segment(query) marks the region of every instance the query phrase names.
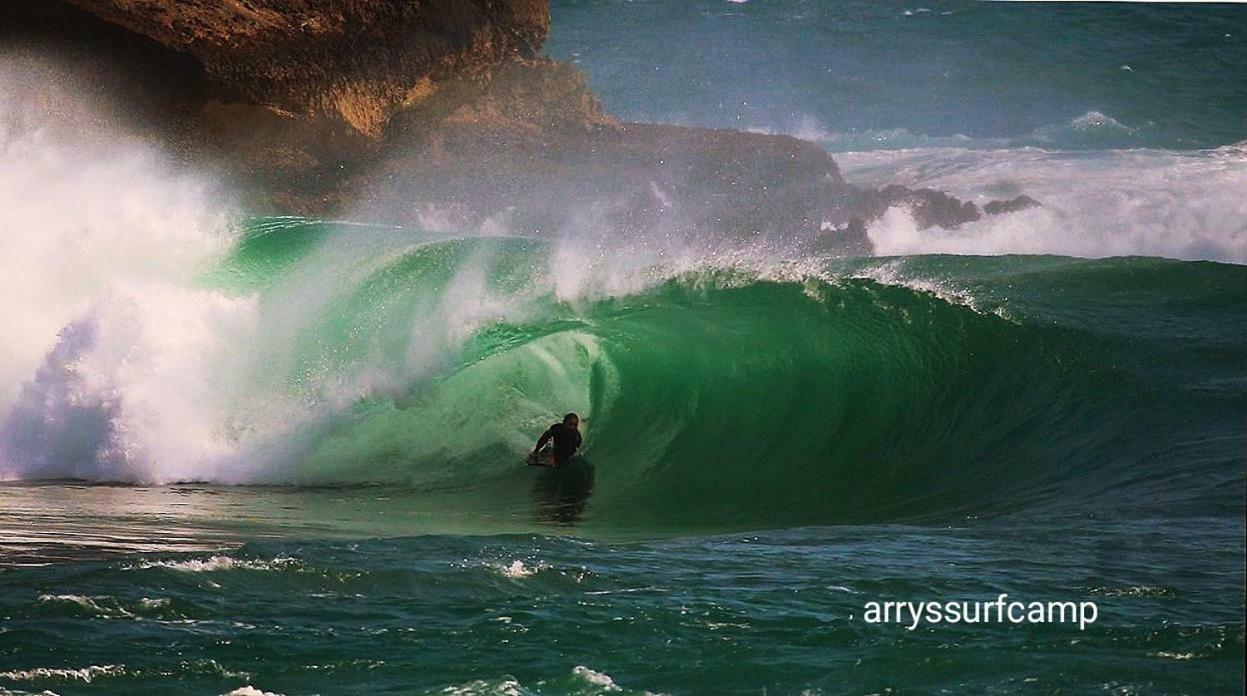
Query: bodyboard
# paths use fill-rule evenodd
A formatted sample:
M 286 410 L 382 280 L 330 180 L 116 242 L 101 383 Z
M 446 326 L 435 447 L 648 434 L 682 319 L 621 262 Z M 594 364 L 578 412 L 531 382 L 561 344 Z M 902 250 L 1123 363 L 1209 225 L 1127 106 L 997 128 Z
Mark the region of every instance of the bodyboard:
M 553 448 L 547 446 L 540 451 L 529 455 L 526 462 L 530 466 L 538 466 L 550 468 L 554 468 L 554 461 Z

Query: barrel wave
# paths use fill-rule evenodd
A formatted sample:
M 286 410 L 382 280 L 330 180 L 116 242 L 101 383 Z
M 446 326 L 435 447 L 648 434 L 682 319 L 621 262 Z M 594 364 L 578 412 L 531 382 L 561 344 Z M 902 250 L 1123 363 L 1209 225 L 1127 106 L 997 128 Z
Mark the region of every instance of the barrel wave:
M 5 457 L 10 477 L 319 485 L 398 484 L 468 509 L 521 509 L 531 477 L 572 476 L 529 471 L 521 462 L 534 437 L 565 410 L 581 412 L 587 441 L 577 479 L 550 484 L 580 498 L 577 513 L 593 521 L 684 529 L 943 518 L 1084 508 L 1091 497 L 1103 508 L 1165 507 L 1169 511 L 1237 504 L 1246 402 L 1241 370 L 1247 277 L 1238 266 L 1145 259 L 1080 260 L 1057 257 L 915 257 L 886 259 L 768 258 L 760 254 L 623 254 L 513 237 L 452 238 L 425 232 L 281 218 L 254 220 L 229 253 L 204 265 L 190 287 L 171 299 L 152 292 L 75 318 L 20 392 L 5 423 Z M 153 393 L 143 375 L 187 353 L 199 355 L 178 383 L 210 385 L 181 394 Z M 203 438 L 166 446 L 145 432 Z M 187 349 L 190 340 L 209 340 L 212 351 Z M 162 321 L 182 339 L 159 339 Z M 197 333 L 172 320 L 196 316 Z

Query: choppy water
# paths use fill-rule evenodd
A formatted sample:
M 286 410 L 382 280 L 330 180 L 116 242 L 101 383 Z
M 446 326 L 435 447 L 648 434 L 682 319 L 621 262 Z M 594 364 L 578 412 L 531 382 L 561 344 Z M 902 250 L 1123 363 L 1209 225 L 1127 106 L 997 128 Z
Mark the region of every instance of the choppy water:
M 616 238 L 590 227 L 559 239 L 471 236 L 294 218 L 246 218 L 208 178 L 187 174 L 151 148 L 98 135 L 30 127 L 32 105 L 2 102 L 0 137 L 0 475 L 0 692 L 195 693 L 589 693 L 1010 692 L 1223 693 L 1242 689 L 1245 456 L 1247 446 L 1247 154 L 1242 150 L 1244 87 L 1223 71 L 1242 67 L 1241 12 L 1226 8 L 1179 8 L 762 4 L 751 3 L 555 3 L 552 52 L 579 60 L 613 111 L 630 117 L 801 132 L 833 149 L 849 181 L 933 186 L 972 200 L 1029 194 L 1045 206 L 947 231 L 917 229 L 904 211 L 892 211 L 868 230 L 881 258 L 844 259 L 658 238 Z M 864 613 L 869 601 L 989 601 L 1004 593 L 1017 600 L 1095 602 L 1094 624 L 870 624 Z M 536 434 L 569 408 L 584 416 L 584 456 L 566 471 L 535 471 L 521 463 Z M 1027 63 L 1041 36 L 1054 36 L 1054 49 Z
M 6 617 L 4 683 L 22 690 L 225 693 L 247 685 L 283 693 L 634 693 L 880 692 L 889 689 L 910 693 L 1067 691 L 1233 693 L 1242 680 L 1241 520 L 1210 517 L 1109 520 L 1103 515 L 940 524 L 840 526 L 642 542 L 603 541 L 542 534 L 491 536 L 437 535 L 385 539 L 253 541 L 236 550 L 81 561 L 7 571 L 0 609 Z M 1002 591 L 1020 599 L 1075 598 L 1097 602 L 1101 619 L 1083 633 L 1071 625 L 880 626 L 863 623 L 862 604 L 877 598 L 994 598 Z M 310 493 L 290 494 L 201 489 L 180 494 L 190 504 L 257 497 L 312 513 L 315 500 L 354 496 L 362 507 L 372 495 Z

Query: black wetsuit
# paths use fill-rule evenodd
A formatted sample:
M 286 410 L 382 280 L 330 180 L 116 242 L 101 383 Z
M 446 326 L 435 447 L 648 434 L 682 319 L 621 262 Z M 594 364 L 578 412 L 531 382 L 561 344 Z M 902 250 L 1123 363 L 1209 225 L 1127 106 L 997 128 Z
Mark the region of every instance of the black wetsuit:
M 539 438 L 536 449 L 540 450 L 549 440 L 553 439 L 553 447 L 554 465 L 560 465 L 567 462 L 581 444 L 582 440 L 581 435 L 577 429 L 569 427 L 561 423 L 555 423 Z

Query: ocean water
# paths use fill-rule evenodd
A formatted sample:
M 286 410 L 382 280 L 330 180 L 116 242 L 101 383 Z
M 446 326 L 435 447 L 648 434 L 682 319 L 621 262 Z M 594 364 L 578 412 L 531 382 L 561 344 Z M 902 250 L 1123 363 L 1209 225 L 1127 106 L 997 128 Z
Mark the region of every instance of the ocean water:
M 1030 146 L 1079 150 L 1138 147 L 1181 149 L 1212 148 L 1243 141 L 1247 119 L 1247 96 L 1240 76 L 1247 67 L 1247 16 L 1233 4 L 928 2 L 705 0 L 554 0 L 549 53 L 582 66 L 608 111 L 628 120 L 685 122 L 691 125 L 783 131 L 822 141 L 835 152 L 947 145 L 982 148 Z
M 285 217 L 250 217 L 211 175 L 184 171 L 167 154 L 108 132 L 64 128 L 12 94 L 22 68 L 0 64 L 0 693 L 425 694 L 772 693 L 1238 693 L 1244 680 L 1244 501 L 1247 494 L 1247 82 L 1247 14 L 1232 7 L 994 4 L 770 3 L 750 2 L 554 2 L 550 52 L 583 68 L 611 111 L 624 117 L 792 133 L 824 144 L 853 183 L 933 186 L 972 201 L 1028 194 L 1045 205 L 949 230 L 918 230 L 904 210 L 893 210 L 868 228 L 876 258 L 794 257 L 776 248 L 615 236 L 589 226 L 549 240 Z M 869 608 L 883 602 L 995 603 L 1073 602 L 1082 621 L 876 621 Z M 571 467 L 553 472 L 523 466 L 534 438 L 567 409 L 581 413 L 586 446 Z

